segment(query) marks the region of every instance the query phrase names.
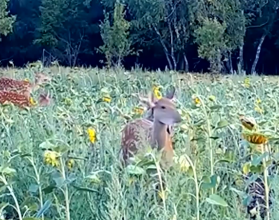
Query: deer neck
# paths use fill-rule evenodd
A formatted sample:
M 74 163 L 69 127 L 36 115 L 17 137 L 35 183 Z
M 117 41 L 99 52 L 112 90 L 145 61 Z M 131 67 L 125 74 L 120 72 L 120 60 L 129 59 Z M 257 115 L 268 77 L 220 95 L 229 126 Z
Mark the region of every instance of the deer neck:
M 171 137 L 167 130 L 168 126 L 156 120 L 154 120 L 153 124 L 152 143 L 151 147 L 158 147 L 158 151 L 159 150 L 163 149 L 163 162 L 162 166 L 164 167 L 168 167 L 172 165 L 173 158 L 174 154 L 173 149 Z
M 35 90 L 39 89 L 40 86 L 39 85 L 36 81 L 35 83 L 31 83 L 31 87 L 30 85 L 32 91 L 37 91 Z
M 152 146 L 155 147 L 155 146 L 158 147 L 158 150 L 169 147 L 168 146 L 168 140 L 167 125 L 166 125 L 155 119 L 154 120 L 153 124 L 152 137 Z

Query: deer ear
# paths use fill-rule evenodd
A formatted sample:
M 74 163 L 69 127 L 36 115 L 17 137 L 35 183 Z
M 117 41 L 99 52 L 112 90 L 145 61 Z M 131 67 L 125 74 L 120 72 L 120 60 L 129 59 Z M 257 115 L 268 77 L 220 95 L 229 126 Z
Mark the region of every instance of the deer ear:
M 174 97 L 175 91 L 175 87 L 173 86 L 170 87 L 172 88 L 169 88 L 165 96 L 165 97 L 169 99 L 173 99 Z
M 48 93 L 45 92 L 40 95 L 41 97 L 45 99 L 49 99 L 50 97 L 49 91 L 46 92 Z
M 156 102 L 153 92 L 149 92 L 148 97 L 148 104 L 150 108 L 154 108 L 155 106 L 155 100 Z

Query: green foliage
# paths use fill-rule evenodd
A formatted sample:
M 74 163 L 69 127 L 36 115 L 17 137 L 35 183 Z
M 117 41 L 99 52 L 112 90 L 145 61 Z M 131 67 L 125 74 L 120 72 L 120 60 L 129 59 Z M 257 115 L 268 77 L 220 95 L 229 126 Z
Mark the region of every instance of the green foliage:
M 129 34 L 130 24 L 125 18 L 125 14 L 124 5 L 120 3 L 116 3 L 114 9 L 113 13 L 112 22 L 110 22 L 110 17 L 108 13 L 105 16 L 104 22 L 100 26 L 101 32 L 101 36 L 104 44 L 99 47 L 99 51 L 105 55 L 107 62 L 108 66 L 111 66 L 113 64 L 121 65 L 123 58 L 132 53 L 131 46 L 131 42 Z
M 1 45 L 0 61 L 7 65 L 12 58 L 15 65 L 20 65 L 42 59 L 44 64 L 49 64 L 56 59 L 63 65 L 73 66 L 80 65 L 102 65 L 105 56 L 109 63 L 121 64 L 125 56 L 125 67 L 131 67 L 135 65 L 135 59 L 137 64 L 150 68 L 163 68 L 167 65 L 169 69 L 187 71 L 204 71 L 208 64 L 200 61 L 202 56 L 198 57 L 197 47 L 192 45 L 197 42 L 195 31 L 204 25 L 204 18 L 215 19 L 222 25 L 226 26 L 224 33 L 217 38 L 222 40 L 221 62 L 215 59 L 215 64 L 207 58 L 216 71 L 232 72 L 240 69 L 251 70 L 252 60 L 259 60 L 259 64 L 255 63 L 256 70 L 264 70 L 272 74 L 277 70 L 276 56 L 278 48 L 278 0 L 226 0 L 222 1 L 214 0 L 201 1 L 197 0 L 157 0 L 153 1 L 147 0 L 69 0 L 5 0 L 0 2 L 0 37 L 4 41 Z M 261 47 L 265 48 L 256 56 L 255 52 L 263 34 L 266 37 Z M 133 57 L 137 52 L 141 52 L 137 57 Z M 120 8 L 117 4 L 123 4 L 123 9 Z M 215 56 L 220 56 L 219 50 Z M 217 48 L 212 48 L 213 53 Z
M 164 1 L 154 1 L 142 0 L 144 1 L 138 0 L 128 0 L 127 3 L 128 4 L 130 13 L 134 16 L 134 25 L 139 29 L 147 27 L 152 28 L 153 25 L 157 26 L 164 18 L 167 13 L 167 8 Z
M 246 20 L 244 12 L 242 11 L 241 4 L 242 1 L 236 0 L 228 0 L 222 2 L 216 1 L 212 1 L 214 2 L 212 6 L 214 9 L 213 8 L 214 13 L 221 21 L 226 23 L 226 29 L 224 39 L 225 37 L 225 42 L 227 46 L 227 50 L 230 52 L 238 48 L 241 44 L 244 38 L 246 29 Z
M 198 28 L 195 30 L 196 41 L 199 46 L 198 50 L 200 58 L 201 57 L 209 60 L 210 64 L 211 71 L 216 72 L 220 72 L 221 68 L 221 60 L 222 54 L 226 49 L 226 43 L 224 34 L 226 29 L 226 23 L 221 24 L 221 23 L 216 20 L 218 19 L 211 19 L 205 18 L 202 25 Z
M 204 18 L 217 19 L 220 24 L 226 25 L 226 29 L 219 38 L 223 43 L 223 50 L 221 51 L 221 56 L 225 58 L 224 60 L 228 61 L 231 57 L 231 54 L 240 48 L 243 50 L 244 40 L 245 34 L 246 36 L 247 27 L 255 18 L 261 11 L 265 3 L 261 0 L 247 0 L 249 1 L 229 0 L 220 1 L 212 0 L 203 2 L 199 1 L 191 0 L 189 6 L 189 14 L 192 25 L 193 32 L 194 34 L 196 29 L 204 25 Z M 217 59 L 215 64 L 207 58 L 211 66 L 216 66 L 212 69 L 219 72 L 223 64 Z M 242 62 L 243 56 L 243 51 L 242 51 L 238 58 Z M 220 55 L 218 52 L 216 56 Z M 244 64 L 241 62 L 241 66 Z M 230 68 L 232 69 L 232 65 Z
M 127 3 L 129 10 L 133 17 L 131 24 L 133 42 L 140 46 L 147 46 L 154 45 L 154 40 L 160 43 L 167 59 L 169 68 L 176 70 L 178 62 L 176 55 L 186 58 L 186 51 L 190 34 L 189 26 L 190 26 L 188 6 L 188 0 L 178 1 L 165 1 L 133 0 L 128 0 Z M 180 64 L 185 62 L 184 59 Z M 178 3 L 180 7 L 177 7 Z
M 88 34 L 92 33 L 94 27 L 89 24 L 87 7 L 88 7 L 87 3 L 82 0 L 42 0 L 42 4 L 40 7 L 41 16 L 40 20 L 40 24 L 36 29 L 38 38 L 34 40 L 34 44 L 42 45 L 41 46 L 50 50 L 50 52 L 54 52 L 57 56 L 58 60 L 62 61 L 66 61 L 68 65 L 75 66 L 77 62 L 78 55 L 81 53 L 87 53 L 88 51 L 86 47 L 89 41 Z
M 14 21 L 15 23 L 16 17 L 17 16 L 9 16 L 9 12 L 7 10 L 9 0 L 1 0 L 0 3 L 0 41 L 1 39 L 1 35 L 7 36 L 10 32 L 12 32 Z

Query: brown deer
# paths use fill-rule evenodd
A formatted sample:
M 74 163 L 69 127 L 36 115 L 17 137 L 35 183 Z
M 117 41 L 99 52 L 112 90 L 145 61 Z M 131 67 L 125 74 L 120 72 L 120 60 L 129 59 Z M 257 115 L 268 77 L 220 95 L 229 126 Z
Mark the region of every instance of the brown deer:
M 18 80 L 6 77 L 4 77 L 0 78 L 0 90 L 15 92 L 19 92 L 19 93 L 27 91 L 29 91 L 29 88 L 31 88 L 30 92 L 33 91 L 37 90 L 40 86 L 41 85 L 51 80 L 51 77 L 43 74 L 41 73 L 35 73 L 35 83 L 31 83 L 27 81 L 22 80 Z
M 11 103 L 21 108 L 32 107 L 33 105 L 30 100 L 30 93 L 31 87 L 27 87 L 27 90 L 24 91 L 23 94 L 15 93 L 17 92 L 7 91 L 0 91 L 0 103 L 2 104 L 7 103 Z M 50 99 L 48 95 L 47 96 L 43 95 L 40 95 L 39 104 L 39 106 L 45 106 L 49 104 L 50 103 Z
M 173 102 L 169 99 L 173 97 L 174 92 L 172 92 L 172 95 L 170 94 L 158 100 L 155 99 L 153 93 L 149 94 L 149 98 L 146 104 L 148 104 L 154 118 L 153 122 L 148 119 L 137 119 L 125 125 L 122 134 L 120 156 L 123 163 L 127 164 L 129 157 L 136 153 L 147 145 L 149 145 L 153 148 L 157 148 L 159 150 L 163 150 L 163 159 L 166 165 L 171 165 L 173 160 L 173 155 L 174 155 L 171 137 L 170 132 L 168 132 L 168 126 L 172 126 L 176 123 L 180 123 L 182 119 Z

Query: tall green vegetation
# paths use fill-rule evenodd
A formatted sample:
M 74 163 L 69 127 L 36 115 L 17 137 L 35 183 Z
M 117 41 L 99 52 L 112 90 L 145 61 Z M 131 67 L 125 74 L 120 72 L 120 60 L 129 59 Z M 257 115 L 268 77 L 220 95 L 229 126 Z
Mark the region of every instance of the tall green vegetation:
M 16 18 L 16 16 L 11 16 L 9 15 L 9 11 L 7 10 L 8 4 L 8 0 L 1 0 L 0 3 L 0 41 L 1 39 L 1 35 L 7 36 L 11 31 L 12 33 L 13 23 L 15 22 Z

